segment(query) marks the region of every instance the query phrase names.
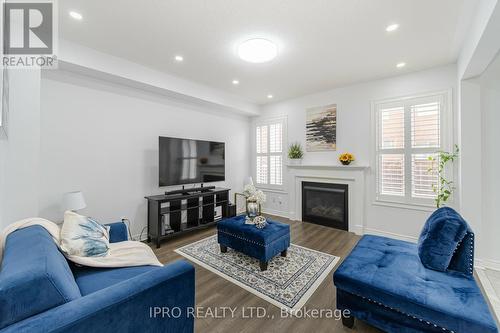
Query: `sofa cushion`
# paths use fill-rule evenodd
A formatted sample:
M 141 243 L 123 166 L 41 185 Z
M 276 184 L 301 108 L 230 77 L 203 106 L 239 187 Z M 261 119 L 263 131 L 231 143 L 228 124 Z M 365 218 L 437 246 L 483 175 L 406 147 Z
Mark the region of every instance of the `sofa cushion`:
M 421 262 L 417 253 L 417 244 L 376 236 L 364 236 L 334 274 L 334 282 L 337 288 L 358 296 L 366 298 L 401 312 L 409 316 L 428 321 L 432 324 L 456 332 L 496 332 L 496 327 L 487 305 L 473 277 L 465 276 L 458 273 L 448 273 L 427 269 Z
M 157 266 L 143 266 L 119 268 L 99 268 L 81 267 L 73 266 L 74 277 L 82 295 L 84 296 L 126 280 L 150 271 L 152 270 L 162 268 Z
M 440 271 L 447 271 L 454 253 L 460 243 L 463 239 L 469 227 L 463 218 L 454 210 L 448 207 L 442 207 L 434 212 L 428 219 L 425 224 L 418 241 L 418 254 L 423 264 L 428 268 Z
M 40 226 L 32 226 L 13 232 L 7 237 L 0 275 L 0 329 L 11 324 L 46 310 L 81 297 L 80 292 L 67 262 L 48 232 Z

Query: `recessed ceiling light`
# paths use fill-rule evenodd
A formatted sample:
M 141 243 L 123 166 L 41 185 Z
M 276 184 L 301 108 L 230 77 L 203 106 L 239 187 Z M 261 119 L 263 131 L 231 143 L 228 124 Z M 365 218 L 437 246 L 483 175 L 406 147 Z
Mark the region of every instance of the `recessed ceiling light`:
M 390 24 L 392 25 L 388 25 L 386 28 L 387 33 L 388 32 L 392 32 L 395 31 L 399 28 L 399 24 Z
M 401 62 L 397 64 L 396 67 L 398 68 L 402 68 L 406 66 L 406 63 L 405 62 Z
M 268 99 L 272 99 L 274 96 L 272 94 L 268 94 L 267 97 Z
M 239 84 L 239 80 L 233 80 L 232 83 L 234 85 L 238 85 Z
M 69 14 L 71 17 L 77 20 L 82 20 L 83 16 L 79 13 L 74 11 L 70 11 Z
M 178 55 L 177 56 L 176 54 L 175 59 L 177 62 L 182 62 L 184 59 L 182 56 Z
M 246 61 L 253 63 L 261 63 L 270 61 L 276 57 L 278 53 L 278 48 L 276 44 L 266 39 L 260 38 L 256 38 L 254 39 L 250 39 L 241 43 L 238 47 L 238 54 L 240 58 Z

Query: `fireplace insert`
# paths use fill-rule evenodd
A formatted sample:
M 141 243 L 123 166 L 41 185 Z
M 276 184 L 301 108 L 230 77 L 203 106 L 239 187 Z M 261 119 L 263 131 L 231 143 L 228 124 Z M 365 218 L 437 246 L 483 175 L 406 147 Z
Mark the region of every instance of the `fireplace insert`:
M 302 182 L 302 221 L 326 226 L 348 231 L 348 185 L 344 184 L 318 183 L 314 182 Z

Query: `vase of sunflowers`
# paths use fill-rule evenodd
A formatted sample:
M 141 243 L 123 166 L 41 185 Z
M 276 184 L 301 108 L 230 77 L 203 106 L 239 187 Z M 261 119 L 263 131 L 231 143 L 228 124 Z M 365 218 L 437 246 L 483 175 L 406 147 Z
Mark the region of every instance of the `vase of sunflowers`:
M 355 158 L 353 154 L 349 153 L 344 153 L 339 156 L 339 161 L 344 165 L 349 165 L 353 160 L 354 162 Z

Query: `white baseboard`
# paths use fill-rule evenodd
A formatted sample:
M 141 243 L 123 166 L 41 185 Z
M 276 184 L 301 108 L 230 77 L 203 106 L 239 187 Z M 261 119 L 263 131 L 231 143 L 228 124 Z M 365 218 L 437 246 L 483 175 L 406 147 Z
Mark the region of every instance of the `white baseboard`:
M 418 238 L 416 237 L 399 234 L 380 230 L 365 227 L 364 230 L 363 234 L 370 234 L 380 236 L 397 239 L 414 243 L 417 242 Z
M 499 270 L 500 272 L 500 261 L 488 259 L 480 259 L 476 258 L 475 261 L 475 267 L 477 268 L 481 268 L 486 269 L 484 268 L 495 270 Z
M 142 235 L 142 239 L 139 240 L 140 234 L 132 235 L 132 238 L 133 240 L 146 241 L 148 237 L 147 232 L 143 232 Z
M 269 209 L 264 209 L 262 212 L 262 213 L 272 215 L 281 217 L 289 219 L 290 217 L 289 213 L 277 210 Z

